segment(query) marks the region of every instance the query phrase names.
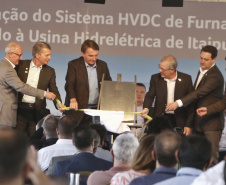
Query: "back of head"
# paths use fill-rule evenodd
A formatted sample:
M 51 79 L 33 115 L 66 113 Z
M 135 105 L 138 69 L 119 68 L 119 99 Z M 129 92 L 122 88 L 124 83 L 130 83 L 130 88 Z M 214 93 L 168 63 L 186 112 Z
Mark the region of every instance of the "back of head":
M 175 132 L 169 130 L 165 130 L 155 137 L 154 148 L 156 160 L 158 160 L 159 164 L 166 167 L 174 167 L 177 163 L 175 156 L 175 152 L 179 149 L 181 141 L 181 136 Z
M 171 55 L 166 55 L 168 56 L 165 56 L 161 58 L 161 62 L 166 61 L 167 61 L 169 66 L 168 65 L 169 69 L 175 69 L 176 71 L 178 63 L 176 58 L 175 57 Z
M 58 126 L 58 118 L 55 116 L 51 114 L 50 114 L 46 116 L 43 122 L 43 128 L 45 132 L 46 136 L 46 138 L 57 138 L 57 134 L 56 129 Z
M 73 140 L 75 147 L 79 150 L 85 150 L 91 147 L 93 140 L 93 132 L 90 126 L 88 125 L 80 125 L 78 126 L 74 129 L 72 134 Z
M 163 116 L 157 116 L 159 117 L 154 117 L 148 124 L 145 130 L 145 133 L 150 134 L 158 134 L 162 132 L 164 130 L 173 130 L 173 128 L 171 124 L 168 119 L 167 119 Z
M 85 40 L 82 45 L 81 47 L 81 51 L 82 53 L 86 53 L 87 48 L 92 48 L 94 50 L 98 50 L 99 52 L 99 47 L 97 43 L 93 40 L 91 40 L 87 39 L 89 40 Z
M 154 171 L 155 167 L 155 162 L 151 155 L 152 150 L 153 152 L 154 146 L 155 135 L 153 135 L 151 134 L 144 137 L 144 138 L 141 142 L 138 148 L 137 149 L 132 162 L 132 169 L 134 169 L 136 171 L 145 171 L 148 173 L 150 173 Z
M 72 132 L 74 128 L 75 127 L 77 126 L 77 122 L 70 116 L 66 115 L 68 116 L 64 115 L 66 116 L 61 117 L 58 122 L 58 128 L 60 137 L 66 139 L 71 139 L 72 137 Z
M 23 171 L 25 167 L 26 163 L 26 159 L 28 146 L 28 142 L 24 136 L 12 130 L 0 129 L 0 183 L 5 184 L 12 181 L 20 176 L 24 177 L 23 176 Z
M 213 59 L 217 57 L 218 52 L 217 48 L 211 45 L 208 45 L 204 46 L 201 50 L 201 52 L 207 52 L 211 54 L 211 58 Z
M 51 48 L 49 44 L 45 42 L 37 42 L 33 47 L 32 51 L 32 55 L 34 59 L 36 54 L 41 54 L 42 53 L 42 49 L 46 48 L 50 50 L 51 50 Z
M 193 135 L 189 135 L 191 136 L 184 137 L 182 141 L 181 146 L 179 150 L 179 156 L 178 154 L 179 160 L 179 161 L 182 167 L 191 167 L 203 170 L 204 167 L 207 167 L 211 158 L 211 145 L 207 138 L 203 136 Z
M 100 137 L 100 141 L 102 142 L 105 138 L 107 133 L 106 127 L 104 125 L 98 124 L 92 124 L 91 127 L 92 129 L 96 130 Z
M 138 139 L 133 135 L 135 134 L 129 133 L 125 133 L 116 137 L 116 138 L 114 141 L 112 149 L 113 149 L 114 159 L 115 159 L 119 162 L 125 164 L 131 163 L 137 148 L 138 148 L 139 144 Z

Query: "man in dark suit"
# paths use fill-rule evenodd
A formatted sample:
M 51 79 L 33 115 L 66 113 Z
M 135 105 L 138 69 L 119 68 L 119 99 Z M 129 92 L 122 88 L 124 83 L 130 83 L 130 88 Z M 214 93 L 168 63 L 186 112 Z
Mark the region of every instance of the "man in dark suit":
M 206 107 L 221 100 L 223 95 L 224 79 L 222 74 L 218 68 L 215 63 L 218 51 L 215 46 L 207 45 L 202 48 L 200 56 L 200 69 L 197 76 L 195 83 L 195 90 L 186 96 L 168 105 L 167 106 L 166 110 L 174 110 L 178 107 L 186 106 L 193 102 L 195 102 L 196 109 L 202 107 Z M 214 158 L 214 164 L 216 164 L 218 156 L 219 144 L 224 123 L 224 116 L 223 111 L 219 111 L 221 112 L 216 112 L 212 114 L 201 117 L 196 114 L 194 121 L 194 132 L 197 134 L 205 135 L 211 143 L 212 147 L 212 155 Z
M 60 95 L 58 89 L 56 85 L 56 77 L 54 69 L 47 65 L 51 57 L 51 49 L 50 45 L 44 42 L 37 42 L 33 47 L 32 51 L 33 59 L 31 60 L 21 60 L 17 68 L 17 73 L 20 78 L 23 82 L 28 84 L 35 88 L 41 89 L 46 91 L 48 89 L 55 94 L 57 98 L 61 101 Z M 36 99 L 32 97 L 25 94 L 20 93 L 18 100 L 19 106 L 18 110 L 17 125 L 16 129 L 21 132 L 25 132 L 30 137 L 35 131 L 36 126 L 37 122 L 51 112 L 46 108 L 46 99 Z
M 92 130 L 89 125 L 83 124 L 82 124 L 75 128 L 72 134 L 73 142 L 76 148 L 77 154 L 75 155 L 71 158 L 61 161 L 57 162 L 54 172 L 54 175 L 60 176 L 64 176 L 71 172 L 72 173 L 76 173 L 80 171 L 91 171 L 102 170 L 106 170 L 110 169 L 113 165 L 114 164 L 110 162 L 96 157 L 93 153 L 94 143 L 94 138 Z
M 112 80 L 110 76 L 109 70 L 107 65 L 104 61 L 97 59 L 99 50 L 99 47 L 95 41 L 91 40 L 85 40 L 81 47 L 82 57 L 71 61 L 68 64 L 68 68 L 66 78 L 65 91 L 66 89 L 66 96 L 65 105 L 70 107 L 70 108 L 75 110 L 80 109 L 91 108 L 96 109 L 97 107 L 100 87 L 102 79 L 104 73 L 104 80 Z M 65 113 L 72 114 L 80 123 L 85 113 L 77 111 L 70 110 Z
M 141 112 L 141 114 L 146 115 L 152 107 L 153 101 L 155 101 L 154 106 L 152 117 L 160 116 L 164 115 L 170 120 L 173 127 L 182 127 L 184 135 L 189 135 L 191 132 L 193 117 L 194 114 L 191 106 L 185 108 L 183 107 L 174 111 L 165 111 L 165 108 L 168 103 L 170 103 L 179 98 L 181 98 L 193 91 L 191 76 L 180 72 L 176 70 L 177 66 L 177 61 L 175 57 L 170 55 L 162 58 L 158 68 L 160 73 L 152 75 L 150 82 L 150 86 L 145 98 L 143 106 L 144 109 Z
M 16 43 L 11 42 L 7 45 L 5 49 L 5 55 L 4 59 L 0 62 L 0 127 L 16 127 L 17 110 L 18 106 L 17 92 L 19 92 L 27 94 L 42 99 L 45 97 L 51 100 L 55 100 L 55 96 L 56 95 L 51 92 L 45 92 L 44 90 L 40 90 L 32 87 L 26 84 L 20 80 L 14 68 L 19 64 L 19 60 L 22 59 L 22 50 L 21 46 Z
M 226 108 L 226 85 L 225 88 L 224 98 L 213 104 L 209 105 L 206 107 L 201 107 L 196 110 L 196 111 L 199 116 L 210 115 L 214 113 L 220 112 L 225 110 Z

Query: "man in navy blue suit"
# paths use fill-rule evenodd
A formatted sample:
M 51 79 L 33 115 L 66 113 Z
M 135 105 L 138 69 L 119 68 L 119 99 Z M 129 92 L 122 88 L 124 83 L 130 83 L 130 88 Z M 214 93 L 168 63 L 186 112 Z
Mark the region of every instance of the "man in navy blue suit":
M 72 134 L 73 140 L 73 142 L 76 148 L 77 153 L 71 158 L 61 161 L 57 162 L 54 173 L 54 175 L 60 176 L 64 176 L 68 174 L 69 173 L 76 173 L 80 171 L 91 171 L 102 170 L 106 170 L 110 169 L 113 165 L 111 162 L 95 157 L 93 153 L 94 141 L 93 137 L 92 130 L 89 125 L 80 125 L 74 129 Z

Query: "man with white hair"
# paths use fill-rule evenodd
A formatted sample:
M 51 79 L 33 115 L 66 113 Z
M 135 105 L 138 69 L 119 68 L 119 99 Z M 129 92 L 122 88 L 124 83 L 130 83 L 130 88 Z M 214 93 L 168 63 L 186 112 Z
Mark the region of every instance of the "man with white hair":
M 114 162 L 113 167 L 108 170 L 104 171 L 96 171 L 94 172 L 89 176 L 87 184 L 89 185 L 96 184 L 100 185 L 104 185 L 110 182 L 111 179 L 116 173 L 129 170 L 131 166 L 130 166 L 136 150 L 139 145 L 138 139 L 131 133 L 126 133 L 118 136 L 115 140 L 113 144 L 113 146 L 111 150 L 111 153 L 114 159 Z

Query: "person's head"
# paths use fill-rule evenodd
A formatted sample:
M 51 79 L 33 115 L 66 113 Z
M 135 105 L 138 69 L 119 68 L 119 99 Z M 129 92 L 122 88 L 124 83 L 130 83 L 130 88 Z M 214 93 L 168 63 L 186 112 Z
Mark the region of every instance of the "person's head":
M 93 40 L 85 40 L 82 45 L 81 48 L 82 55 L 86 63 L 90 65 L 91 67 L 96 63 L 99 51 L 99 47 L 97 43 Z
M 56 129 L 58 126 L 58 121 L 59 119 L 55 116 L 51 114 L 47 115 L 44 119 L 43 124 L 44 135 L 46 136 L 46 139 L 52 138 L 56 138 L 58 137 L 57 134 Z
M 24 135 L 14 131 L 15 130 L 4 129 L 0 129 L 0 184 L 7 184 L 7 183 L 16 181 L 17 178 L 21 181 L 23 181 L 26 175 L 25 173 L 27 153 L 28 149 L 28 144 L 27 140 Z
M 51 58 L 51 48 L 49 44 L 44 42 L 37 42 L 33 47 L 32 52 L 33 60 L 34 64 L 38 67 L 42 65 L 47 65 L 49 61 Z
M 15 65 L 18 65 L 19 63 L 19 59 L 20 61 L 23 57 L 22 56 L 23 52 L 22 51 L 22 47 L 18 44 L 14 42 L 12 42 L 8 44 L 5 49 L 5 57 L 9 60 Z
M 201 50 L 200 57 L 200 67 L 204 70 L 208 70 L 215 62 L 217 55 L 218 51 L 216 47 L 209 45 L 204 46 Z
M 142 140 L 138 148 L 137 149 L 132 162 L 132 169 L 136 171 L 146 171 L 146 173 L 151 173 L 154 171 L 155 167 L 155 160 L 153 159 L 151 154 L 154 148 L 154 145 L 155 135 L 148 135 Z
M 76 128 L 77 124 L 77 123 L 71 116 L 65 115 L 59 119 L 58 124 L 57 132 L 59 136 L 60 139 L 72 139 L 72 132 L 75 126 Z
M 141 83 L 137 83 L 136 86 L 136 91 L 137 101 L 137 105 L 142 105 L 146 94 L 146 89 L 145 85 Z
M 168 119 L 163 116 L 156 116 L 158 117 L 154 117 L 148 124 L 145 130 L 145 133 L 148 134 L 158 134 L 162 132 L 164 130 L 173 130 L 173 126 L 171 124 Z
M 157 161 L 160 166 L 169 167 L 175 167 L 175 166 L 177 163 L 175 155 L 176 151 L 179 149 L 181 141 L 181 136 L 177 133 L 173 131 L 168 130 L 164 130 L 166 131 L 163 131 L 159 134 L 156 136 L 154 144 L 154 151 L 152 154 L 153 158 Z
M 81 125 L 80 123 L 80 125 L 76 127 L 73 131 L 72 136 L 74 145 L 78 151 L 92 151 L 93 153 L 94 144 L 94 140 L 93 131 L 89 125 Z
M 166 56 L 162 57 L 161 61 L 159 65 L 159 71 L 161 75 L 162 78 L 165 78 L 170 80 L 174 78 L 175 78 L 176 75 L 177 61 L 175 57 L 171 55 Z
M 211 160 L 211 144 L 205 136 L 191 135 L 190 136 L 184 137 L 183 138 L 181 145 L 177 154 L 177 157 L 182 167 L 189 167 L 196 168 L 202 170 L 206 169 L 210 164 Z
M 92 132 L 94 144 L 93 149 L 93 153 L 96 153 L 98 147 L 100 143 L 100 137 L 98 133 L 95 129 L 92 129 Z
M 96 130 L 100 137 L 100 148 L 102 145 L 102 141 L 103 143 L 106 136 L 107 132 L 107 131 L 106 127 L 104 125 L 98 124 L 92 124 L 91 127 L 92 129 Z
M 112 152 L 114 160 L 117 160 L 119 163 L 124 164 L 131 164 L 132 161 L 135 153 L 139 145 L 138 139 L 136 138 L 134 134 L 130 133 L 124 133 L 120 135 L 116 137 L 116 138 L 114 141 L 111 152 Z

